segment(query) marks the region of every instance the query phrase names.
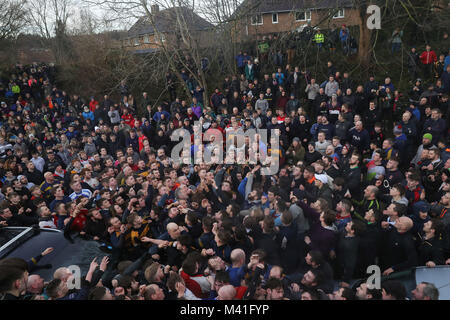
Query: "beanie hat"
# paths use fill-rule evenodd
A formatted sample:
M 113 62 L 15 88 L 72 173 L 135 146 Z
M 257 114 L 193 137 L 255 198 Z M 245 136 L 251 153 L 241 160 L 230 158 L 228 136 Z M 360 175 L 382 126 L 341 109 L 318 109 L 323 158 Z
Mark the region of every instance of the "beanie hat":
M 425 134 L 424 134 L 423 138 L 426 139 L 432 140 L 432 134 L 428 133 L 427 133 Z
M 393 130 L 394 134 L 402 134 L 402 126 L 400 125 L 396 125 L 398 126 L 395 126 Z
M 430 204 L 429 204 L 425 201 L 419 201 L 413 205 L 413 210 L 417 215 L 420 212 L 429 212 L 429 211 L 431 208 Z

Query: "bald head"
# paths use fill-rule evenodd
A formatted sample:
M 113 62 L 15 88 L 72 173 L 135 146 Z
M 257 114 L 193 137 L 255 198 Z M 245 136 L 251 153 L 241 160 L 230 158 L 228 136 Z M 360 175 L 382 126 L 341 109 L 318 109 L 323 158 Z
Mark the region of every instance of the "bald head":
M 177 224 L 172 222 L 173 223 L 169 223 L 167 226 L 167 230 L 169 233 L 174 231 L 178 229 L 178 225 Z
M 395 225 L 399 232 L 403 233 L 409 231 L 413 226 L 413 221 L 409 217 L 403 216 L 397 220 L 397 221 Z
M 236 289 L 231 285 L 223 285 L 219 290 L 218 295 L 218 299 L 221 300 L 233 300 L 236 295 Z
M 176 239 L 180 236 L 181 230 L 177 224 L 175 223 L 169 223 L 167 226 L 167 231 L 169 235 L 172 239 Z
M 42 290 L 44 286 L 44 279 L 38 275 L 34 275 L 34 274 L 28 277 L 27 287 L 27 291 L 35 294 L 39 294 L 42 293 Z
M 363 126 L 363 125 L 362 121 L 356 121 L 355 124 L 356 129 L 358 130 L 362 130 Z
M 232 262 L 233 266 L 237 267 L 242 266 L 245 262 L 245 252 L 241 249 L 237 248 L 239 249 L 234 249 L 231 253 L 230 257 Z
M 55 271 L 53 277 L 55 279 L 59 279 L 65 282 L 67 281 L 70 276 L 72 276 L 72 272 L 67 268 L 65 267 L 61 267 L 56 270 Z
M 281 279 L 283 275 L 283 269 L 279 266 L 273 266 L 270 271 L 269 277 L 272 278 L 274 278 Z

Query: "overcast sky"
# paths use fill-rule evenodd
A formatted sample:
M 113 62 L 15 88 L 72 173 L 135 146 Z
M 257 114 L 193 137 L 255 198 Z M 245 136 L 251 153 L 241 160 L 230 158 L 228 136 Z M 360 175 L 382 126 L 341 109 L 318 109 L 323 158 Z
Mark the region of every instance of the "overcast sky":
M 115 12 L 112 12 L 107 4 L 99 5 L 93 5 L 94 2 L 100 3 L 103 0 L 74 0 L 76 4 L 73 10 L 75 14 L 70 23 L 74 25 L 79 24 L 80 10 L 88 10 L 93 17 L 99 22 L 104 21 L 106 16 L 106 19 L 112 22 L 106 26 L 98 25 L 99 31 L 107 29 L 108 30 L 128 30 L 133 25 L 137 18 L 135 17 L 145 15 L 144 9 L 136 10 L 134 12 L 134 17 L 129 13 L 124 12 L 125 10 L 121 11 L 121 19 L 116 19 L 119 15 Z M 212 21 L 206 17 L 205 11 L 211 12 L 211 4 L 215 1 L 236 5 L 242 2 L 244 0 L 163 0 L 147 0 L 149 3 L 149 7 L 155 3 L 159 4 L 160 10 L 171 6 L 174 1 L 186 1 L 190 6 L 195 5 L 194 9 L 196 13 L 210 21 Z M 126 9 L 133 8 L 133 4 L 140 0 L 131 0 L 127 6 L 126 2 L 118 0 L 118 2 L 125 3 Z

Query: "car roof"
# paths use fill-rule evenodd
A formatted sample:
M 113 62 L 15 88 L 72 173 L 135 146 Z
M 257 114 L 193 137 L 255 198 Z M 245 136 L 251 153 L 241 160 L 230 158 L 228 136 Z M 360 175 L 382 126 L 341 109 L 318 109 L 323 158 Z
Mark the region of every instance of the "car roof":
M 0 229 L 0 240 L 0 259 L 4 257 L 19 246 L 32 237 L 42 232 L 54 232 L 61 233 L 60 230 L 46 228 L 28 227 L 5 227 Z

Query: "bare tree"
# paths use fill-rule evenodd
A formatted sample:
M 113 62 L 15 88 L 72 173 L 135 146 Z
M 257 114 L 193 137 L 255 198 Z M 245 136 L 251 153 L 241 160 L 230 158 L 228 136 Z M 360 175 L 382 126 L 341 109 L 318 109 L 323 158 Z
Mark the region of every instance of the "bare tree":
M 171 8 L 173 27 L 171 33 L 178 41 L 178 46 L 174 46 L 172 41 L 158 41 L 158 47 L 160 52 L 165 59 L 165 64 L 168 70 L 178 71 L 180 67 L 185 69 L 196 81 L 204 90 L 204 98 L 205 106 L 207 106 L 209 100 L 207 96 L 208 90 L 208 82 L 202 65 L 202 61 L 205 56 L 207 51 L 203 43 L 205 39 L 200 39 L 195 28 L 192 28 L 192 20 L 194 16 L 188 12 L 195 12 L 200 14 L 211 23 L 211 41 L 216 47 L 221 45 L 226 49 L 232 48 L 232 43 L 231 38 L 222 42 L 223 38 L 224 23 L 231 14 L 237 5 L 238 1 L 234 0 L 218 0 L 214 5 L 216 11 L 204 10 L 205 6 L 211 7 L 211 2 L 207 2 L 199 0 L 156 0 L 152 1 L 142 0 L 127 1 L 117 0 L 85 0 L 86 3 L 93 4 L 107 9 L 116 15 L 112 19 L 128 19 L 132 17 L 136 19 L 141 19 L 145 16 L 147 23 L 152 27 L 155 39 L 161 39 L 166 36 L 157 28 L 158 24 L 152 11 L 152 5 L 157 5 L 162 8 Z M 179 83 L 183 85 L 184 89 L 188 92 L 187 86 L 181 76 L 179 72 L 175 72 Z M 213 50 L 215 56 L 222 50 Z M 188 63 L 186 57 L 189 56 L 189 60 L 194 63 Z M 229 6 L 233 1 L 236 6 Z M 209 16 L 203 13 L 210 12 Z M 184 10 L 185 7 L 190 10 Z
M 7 39 L 15 38 L 23 29 L 26 25 L 27 21 L 27 13 L 24 9 L 24 5 L 26 0 L 0 0 L 0 40 Z
M 27 0 L 27 7 L 26 7 L 30 17 L 31 30 L 35 33 L 39 34 L 43 39 L 52 40 L 52 49 L 54 52 L 57 63 L 60 63 L 64 58 L 66 54 L 70 53 L 69 46 L 70 41 L 68 37 L 68 23 L 69 19 L 73 14 L 73 0 Z

